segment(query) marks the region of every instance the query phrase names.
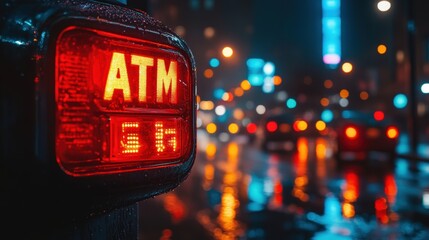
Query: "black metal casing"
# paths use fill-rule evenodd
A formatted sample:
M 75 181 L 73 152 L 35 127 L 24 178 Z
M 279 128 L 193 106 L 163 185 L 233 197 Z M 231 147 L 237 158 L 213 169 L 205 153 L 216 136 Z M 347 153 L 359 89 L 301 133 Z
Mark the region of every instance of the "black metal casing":
M 1 158 L 0 162 L 2 194 L 1 203 L 5 213 L 19 218 L 20 213 L 26 213 L 36 219 L 43 215 L 58 219 L 56 215 L 67 216 L 88 215 L 131 204 L 174 189 L 188 176 L 194 162 L 196 145 L 195 119 L 196 109 L 196 79 L 194 58 L 183 40 L 166 27 L 143 12 L 129 8 L 125 5 L 93 1 L 74 0 L 74 1 L 12 1 L 1 2 L 0 11 L 1 80 Z M 55 42 L 58 32 L 69 26 L 79 26 L 123 35 L 135 38 L 141 38 L 165 45 L 169 45 L 179 50 L 181 54 L 187 58 L 194 87 L 192 128 L 193 144 L 192 151 L 188 159 L 182 159 L 181 163 L 120 174 L 111 174 L 83 177 L 73 177 L 64 173 L 56 162 L 55 145 Z

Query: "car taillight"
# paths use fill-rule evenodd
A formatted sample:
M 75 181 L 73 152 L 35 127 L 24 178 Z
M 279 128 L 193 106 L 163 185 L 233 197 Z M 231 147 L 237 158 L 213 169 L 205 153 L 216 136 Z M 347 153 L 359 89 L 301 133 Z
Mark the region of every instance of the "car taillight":
M 308 127 L 308 125 L 306 121 L 302 120 L 296 120 L 293 125 L 293 127 L 296 132 L 305 131 Z
M 399 133 L 398 129 L 396 127 L 392 126 L 391 126 L 387 128 L 386 132 L 386 136 L 391 139 L 394 139 L 398 137 Z
M 63 30 L 59 35 L 56 42 L 56 83 L 55 87 L 56 109 L 56 154 L 57 162 L 68 175 L 81 176 L 123 172 L 164 166 L 179 163 L 191 155 L 193 144 L 193 85 L 188 61 L 180 51 L 169 46 L 106 32 L 79 27 L 70 27 Z
M 246 128 L 248 133 L 251 134 L 252 134 L 256 133 L 257 129 L 257 125 L 254 123 L 251 123 L 247 124 Z
M 267 121 L 266 128 L 268 132 L 274 132 L 278 129 L 278 125 L 277 122 L 273 121 L 269 121 L 268 123 Z
M 384 120 L 385 116 L 384 112 L 380 111 L 375 111 L 373 115 L 373 116 L 375 120 L 380 121 Z
M 351 138 L 349 139 L 353 139 L 357 138 L 358 134 L 358 129 L 352 126 L 348 126 L 350 127 L 345 128 L 344 132 L 346 137 Z

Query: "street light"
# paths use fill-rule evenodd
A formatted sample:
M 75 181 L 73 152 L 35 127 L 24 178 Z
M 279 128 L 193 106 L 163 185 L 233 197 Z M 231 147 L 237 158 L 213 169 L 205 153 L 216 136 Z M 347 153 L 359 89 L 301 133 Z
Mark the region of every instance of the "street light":
M 383 12 L 387 12 L 391 7 L 391 3 L 389 1 L 383 0 L 381 2 L 380 0 L 377 4 L 377 7 L 379 11 Z

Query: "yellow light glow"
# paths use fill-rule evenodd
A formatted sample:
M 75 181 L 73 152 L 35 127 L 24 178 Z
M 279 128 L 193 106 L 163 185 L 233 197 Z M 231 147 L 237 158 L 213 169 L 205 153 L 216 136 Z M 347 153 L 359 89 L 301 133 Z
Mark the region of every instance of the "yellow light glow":
M 347 62 L 345 62 L 344 64 L 343 62 L 342 69 L 344 73 L 350 73 L 353 69 L 353 65 L 351 63 Z
M 386 53 L 387 52 L 387 48 L 386 45 L 382 44 L 380 44 L 379 46 L 378 44 L 377 51 L 380 55 L 381 53 L 381 55 Z
M 239 152 L 239 147 L 237 143 L 235 142 L 231 142 L 230 144 L 229 142 L 227 149 L 228 155 L 228 159 L 231 160 L 235 160 L 231 162 L 236 162 Z
M 308 157 L 308 150 L 309 152 L 308 145 L 308 140 L 305 138 L 299 138 L 297 142 L 298 158 L 298 159 L 300 162 L 307 161 Z M 306 167 L 304 172 L 304 168 L 303 168 L 302 172 L 299 173 L 299 175 L 304 175 L 306 172 Z M 301 166 L 304 167 L 305 167 L 305 165 Z
M 154 60 L 155 59 L 146 57 L 140 56 L 132 55 L 131 62 L 134 65 L 138 65 L 139 67 L 139 101 L 142 102 L 146 102 L 147 98 L 146 99 L 147 77 L 147 67 L 149 66 L 153 66 L 154 62 Z
M 348 127 L 347 129 L 346 127 L 345 133 L 347 137 L 351 138 L 355 138 L 357 135 L 357 130 L 353 127 Z
M 111 62 L 108 73 L 104 95 L 104 100 L 112 100 L 113 94 L 115 89 L 122 90 L 123 94 L 124 100 L 128 102 L 131 101 L 131 97 L 130 88 L 127 69 L 125 61 L 125 55 L 122 53 L 114 52 L 112 56 Z
M 206 127 L 206 131 L 211 134 L 213 134 L 217 131 L 217 127 L 215 123 L 209 123 Z
M 320 120 L 316 122 L 315 126 L 318 131 L 322 131 L 326 129 L 326 123 Z
M 204 169 L 204 175 L 207 180 L 212 180 L 214 179 L 214 175 L 215 169 L 213 165 L 211 164 L 207 164 Z
M 123 123 L 122 124 L 122 141 L 121 139 L 123 150 L 122 148 L 122 153 L 127 154 L 129 154 L 138 153 L 141 146 L 140 143 L 139 138 L 139 134 L 135 132 L 139 129 L 139 123 L 137 122 L 125 122 Z
M 388 128 L 387 133 L 386 133 L 388 137 L 392 139 L 397 137 L 398 135 L 398 130 L 394 128 Z
M 306 121 L 302 120 L 301 120 L 297 122 L 297 126 L 298 130 L 303 131 L 305 131 L 308 127 L 308 125 Z
M 224 57 L 228 58 L 232 56 L 233 54 L 233 49 L 230 47 L 225 47 L 222 49 L 222 53 Z
M 222 100 L 228 102 L 232 101 L 234 97 L 232 94 L 233 93 L 227 92 L 225 92 L 222 96 Z
M 157 102 L 159 103 L 163 103 L 164 94 L 167 95 L 170 93 L 170 99 L 169 103 L 177 103 L 177 62 L 175 61 L 171 61 L 170 64 L 168 71 L 166 68 L 166 65 L 164 59 L 158 59 L 157 64 Z
M 216 153 L 217 149 L 216 144 L 212 143 L 208 143 L 206 149 L 206 155 L 209 160 L 213 159 Z
M 214 103 L 211 101 L 201 101 L 199 105 L 201 110 L 213 110 L 214 108 Z
M 250 89 L 251 87 L 251 85 L 249 81 L 247 80 L 243 80 L 240 85 L 242 89 L 246 91 Z
M 155 146 L 157 150 L 157 152 L 164 152 L 166 148 L 166 145 L 172 147 L 173 151 L 176 151 L 177 147 L 176 129 L 172 128 L 164 128 L 164 126 L 163 122 L 156 122 L 155 125 Z
M 327 148 L 326 144 L 327 145 L 325 140 L 321 138 L 318 138 L 316 142 L 316 156 L 317 160 L 324 160 L 326 157 Z M 321 175 L 323 174 L 319 174 L 317 175 Z M 318 170 L 319 172 L 319 169 Z
M 340 92 L 340 97 L 343 98 L 348 98 L 349 96 L 349 91 L 345 89 L 342 89 Z
M 230 125 L 229 123 L 228 130 L 231 134 L 236 134 L 239 130 L 239 126 L 235 123 L 231 123 Z
M 349 203 L 343 203 L 342 207 L 342 211 L 345 218 L 353 218 L 355 215 L 355 210 L 353 205 Z

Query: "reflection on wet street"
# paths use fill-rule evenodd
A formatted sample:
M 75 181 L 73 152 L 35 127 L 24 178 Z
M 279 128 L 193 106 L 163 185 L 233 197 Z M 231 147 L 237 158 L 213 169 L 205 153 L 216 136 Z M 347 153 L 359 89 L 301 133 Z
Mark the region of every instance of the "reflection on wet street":
M 296 152 L 262 152 L 254 143 L 238 138 L 225 142 L 220 142 L 213 138 L 203 135 L 199 136 L 196 163 L 189 177 L 183 184 L 173 191 L 139 203 L 140 214 L 139 221 L 140 239 L 332 239 L 429 239 L 429 189 L 429 173 L 427 165 L 420 163 L 418 172 L 410 172 L 407 159 L 396 158 L 393 167 L 383 156 L 375 154 L 358 163 L 338 164 L 334 155 L 332 142 L 326 138 L 299 138 Z

